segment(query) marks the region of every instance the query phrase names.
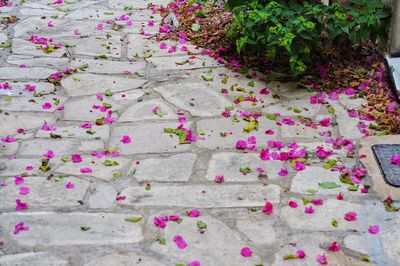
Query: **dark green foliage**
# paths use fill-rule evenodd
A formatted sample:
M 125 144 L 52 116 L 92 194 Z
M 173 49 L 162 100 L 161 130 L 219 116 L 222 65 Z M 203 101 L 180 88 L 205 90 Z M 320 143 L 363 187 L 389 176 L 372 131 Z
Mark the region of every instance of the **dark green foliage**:
M 379 0 L 350 0 L 348 4 L 344 6 L 337 4 L 326 6 L 317 1 L 306 0 L 302 1 L 298 0 L 228 0 L 225 7 L 233 11 L 233 26 L 228 33 L 228 37 L 236 43 L 238 52 L 250 51 L 266 57 L 273 62 L 288 62 L 293 73 L 297 75 L 305 72 L 309 63 L 313 61 L 315 56 L 322 53 L 326 47 L 342 47 L 346 45 L 361 46 L 370 40 L 375 44 L 378 40 L 381 44 L 387 42 L 391 11 L 391 7 L 385 5 Z

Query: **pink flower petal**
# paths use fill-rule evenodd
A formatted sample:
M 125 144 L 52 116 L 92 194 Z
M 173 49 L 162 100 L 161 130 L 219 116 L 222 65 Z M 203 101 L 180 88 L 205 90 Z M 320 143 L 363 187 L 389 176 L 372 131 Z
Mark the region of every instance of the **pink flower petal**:
M 243 257 L 250 257 L 252 256 L 252 252 L 250 248 L 248 247 L 244 247 L 240 250 L 242 251 L 240 252 Z

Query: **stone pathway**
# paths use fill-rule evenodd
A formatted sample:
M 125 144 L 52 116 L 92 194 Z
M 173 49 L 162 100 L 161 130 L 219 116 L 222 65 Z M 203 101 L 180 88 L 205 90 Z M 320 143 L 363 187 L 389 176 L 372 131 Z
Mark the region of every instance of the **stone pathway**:
M 329 265 L 400 265 L 400 218 L 398 213 L 385 211 L 382 197 L 375 193 L 369 176 L 364 174 L 359 158 L 358 147 L 367 126 L 350 114 L 366 101 L 342 94 L 337 100 L 296 88 L 295 84 L 266 83 L 259 73 L 254 77 L 233 73 L 191 45 L 166 41 L 160 43 L 148 37 L 158 32 L 160 17 L 146 8 L 149 2 L 141 0 L 77 1 L 26 0 L 13 1 L 13 5 L 0 7 L 0 19 L 16 15 L 18 22 L 0 28 L 0 171 L 0 265 L 146 265 L 150 266 L 165 265 L 230 265 L 318 265 L 327 259 Z M 340 183 L 341 173 L 343 181 L 362 183 L 358 186 Z M 153 4 L 167 4 L 166 0 L 154 0 Z

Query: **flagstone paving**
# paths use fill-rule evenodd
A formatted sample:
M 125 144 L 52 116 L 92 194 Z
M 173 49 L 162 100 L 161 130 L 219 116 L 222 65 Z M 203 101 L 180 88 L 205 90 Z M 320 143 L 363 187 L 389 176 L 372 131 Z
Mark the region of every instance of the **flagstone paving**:
M 375 192 L 373 182 L 360 161 L 359 147 L 368 130 L 368 123 L 353 115 L 365 100 L 346 95 L 328 98 L 297 87 L 295 83 L 266 82 L 260 72 L 247 76 L 233 72 L 185 41 L 162 41 L 150 37 L 158 32 L 160 15 L 147 8 L 150 3 L 166 4 L 170 1 L 114 0 L 83 1 L 65 0 L 15 0 L 0 9 L 0 17 L 17 16 L 16 24 L 0 25 L 0 266 L 92 265 L 193 266 L 319 265 L 324 254 L 330 265 L 400 265 L 400 213 L 386 211 L 383 203 L 384 197 Z M 399 192 L 390 196 L 398 201 Z

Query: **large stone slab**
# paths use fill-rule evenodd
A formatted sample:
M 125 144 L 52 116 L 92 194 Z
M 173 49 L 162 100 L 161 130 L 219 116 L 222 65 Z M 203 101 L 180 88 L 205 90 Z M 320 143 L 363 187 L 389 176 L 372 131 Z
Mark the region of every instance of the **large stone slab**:
M 107 112 L 103 112 L 97 109 L 94 109 L 93 106 L 101 106 L 103 102 L 107 103 L 112 105 L 112 110 L 118 109 L 122 106 L 118 104 L 111 98 L 107 97 L 102 101 L 99 101 L 95 95 L 90 96 L 85 96 L 70 98 L 64 105 L 64 115 L 62 119 L 72 121 L 85 121 L 93 123 L 96 119 L 107 116 Z M 137 97 L 139 97 L 144 93 L 138 90 L 137 93 Z M 79 109 L 79 112 L 75 111 Z
M 182 70 L 195 69 L 202 68 L 215 67 L 219 66 L 218 62 L 211 58 L 205 56 L 201 56 L 197 55 L 197 56 L 189 58 L 188 56 L 181 56 L 157 57 L 145 59 L 154 65 L 155 70 Z
M 144 256 L 134 253 L 112 253 L 99 257 L 95 258 L 87 263 L 84 264 L 84 266 L 102 266 L 119 265 L 123 266 L 124 265 L 129 266 L 127 265 L 154 266 L 161 266 L 165 265 L 149 257 Z
M 7 62 L 10 64 L 19 66 L 23 64 L 27 66 L 28 67 L 43 67 L 54 68 L 60 71 L 64 70 L 68 65 L 69 63 L 69 59 L 64 57 L 60 58 L 61 57 L 36 57 L 32 55 L 22 55 L 18 54 L 20 55 L 11 55 L 7 57 Z M 47 84 L 52 85 L 51 83 L 47 83 Z
M 11 47 L 13 54 L 20 55 L 27 55 L 43 57 L 60 57 L 64 55 L 66 51 L 65 47 L 60 48 L 51 53 L 46 53 L 42 50 L 40 49 L 36 49 L 37 45 L 26 40 L 18 38 L 14 38 L 12 42 L 12 47 Z M 58 40 L 53 40 L 54 44 L 58 44 Z
M 109 181 L 113 179 L 115 174 L 122 174 L 126 166 L 129 164 L 130 160 L 125 158 L 115 157 L 107 158 L 109 157 L 99 158 L 85 156 L 82 156 L 83 162 L 79 163 L 68 162 L 54 170 L 58 173 L 69 175 L 84 176 L 93 176 L 100 179 L 105 181 Z M 106 160 L 117 161 L 119 165 L 113 166 L 106 166 L 102 163 Z M 81 173 L 81 168 L 91 168 L 93 173 Z
M 190 112 L 194 116 L 216 116 L 221 114 L 225 109 L 225 107 L 229 106 L 233 103 L 231 102 L 219 93 L 211 90 L 201 83 L 180 83 L 171 83 L 159 86 L 153 89 L 158 92 L 169 102 L 181 108 Z
M 205 140 L 200 140 L 196 143 L 201 147 L 209 149 L 218 149 L 229 148 L 234 149 L 236 143 L 239 139 L 246 140 L 251 136 L 255 136 L 258 141 L 264 141 L 273 139 L 276 140 L 279 133 L 278 128 L 275 123 L 262 117 L 258 119 L 259 123 L 259 127 L 258 131 L 254 131 L 250 133 L 243 132 L 243 128 L 247 125 L 247 122 L 241 121 L 237 123 L 232 122 L 231 118 L 216 118 L 197 121 L 197 127 L 198 133 L 205 132 L 204 136 Z M 271 135 L 264 134 L 266 130 L 273 130 L 275 134 Z
M 38 170 L 41 164 L 41 160 L 39 158 L 35 159 L 27 158 L 21 158 L 19 159 L 1 159 L 0 161 L 0 165 L 5 165 L 5 169 L 1 170 L 0 171 L 0 176 L 15 176 L 20 175 L 23 173 L 27 173 L 28 175 L 32 175 L 37 174 L 39 170 Z M 29 166 L 33 166 L 33 170 L 28 171 L 26 168 Z
M 92 74 L 77 73 L 72 75 L 61 81 L 62 88 L 65 88 L 69 96 L 79 96 L 97 94 L 95 93 L 103 92 L 107 89 L 109 89 L 113 92 L 117 92 L 140 88 L 148 81 L 140 78 L 133 78 L 117 76 L 100 75 Z
M 49 93 L 54 91 L 54 85 L 49 83 L 37 82 L 10 82 L 6 82 L 11 86 L 11 90 L 0 90 L 0 95 L 10 96 L 14 97 L 23 96 L 28 96 L 32 97 L 33 93 L 26 90 L 25 89 L 26 85 L 31 85 L 36 87 L 36 91 L 41 94 L 44 95 L 49 94 Z
M 304 206 L 300 205 L 298 208 L 294 209 L 288 206 L 283 207 L 280 214 L 281 218 L 293 229 L 309 231 L 335 231 L 358 230 L 362 230 L 365 222 L 361 216 L 365 214 L 359 212 L 364 208 L 363 205 L 353 203 L 346 201 L 342 201 L 334 199 L 327 199 L 322 206 L 313 206 L 315 212 L 311 214 L 304 213 Z M 358 220 L 350 222 L 344 220 L 344 215 L 349 212 L 354 212 L 358 213 Z M 332 220 L 338 220 L 338 226 L 336 227 L 332 226 Z
M 124 15 L 128 15 L 130 20 L 138 21 L 145 21 L 149 20 L 149 16 L 151 15 L 151 11 L 145 10 L 118 10 L 106 8 L 104 6 L 97 5 L 78 9 L 68 13 L 65 17 L 65 19 L 80 20 L 84 20 L 86 19 L 102 21 L 114 20 Z
M 117 191 L 110 185 L 106 184 L 100 184 L 96 186 L 94 191 L 91 195 L 88 202 L 89 206 L 89 208 L 94 208 L 98 209 L 103 208 L 111 208 L 113 207 L 115 202 L 116 202 Z
M 257 245 L 271 245 L 275 244 L 278 240 L 278 234 L 277 230 L 273 227 L 273 221 L 266 219 L 261 220 L 249 219 L 244 220 L 236 220 L 236 227 L 252 242 Z
M 271 114 L 279 113 L 283 116 L 295 116 L 312 117 L 316 115 L 320 109 L 322 105 L 312 105 L 310 104 L 308 99 L 303 100 L 283 101 L 282 101 L 270 106 L 263 109 L 263 112 Z
M 46 79 L 52 74 L 56 72 L 56 70 L 47 68 L 39 67 L 24 68 L 14 67 L 0 67 L 0 71 L 1 75 L 0 79 L 8 80 L 25 79 Z
M 164 128 L 175 128 L 180 125 L 176 122 L 160 122 L 156 123 L 146 123 L 135 125 L 124 125 L 115 127 L 110 138 L 110 145 L 117 148 L 121 153 L 123 155 L 146 153 L 182 152 L 190 148 L 190 145 L 186 144 L 179 144 L 178 136 L 164 133 Z M 130 144 L 124 144 L 120 142 L 122 136 L 127 135 L 133 140 Z M 187 123 L 186 126 L 189 127 L 191 123 Z
M 108 3 L 111 8 L 120 9 L 125 9 L 125 7 L 138 8 L 144 9 L 145 8 L 150 4 L 159 5 L 165 5 L 169 3 L 169 0 L 154 0 L 150 1 L 146 0 L 142 1 L 138 1 L 120 0 L 109 0 Z
M 329 101 L 330 105 L 335 109 L 335 113 L 336 119 L 341 137 L 352 140 L 358 140 L 362 138 L 363 136 L 358 127 L 358 123 L 360 122 L 359 118 L 355 117 L 350 117 L 347 110 L 339 103 L 335 101 Z
M 121 58 L 121 35 L 115 33 L 112 35 L 97 36 L 93 36 L 87 37 L 87 36 L 80 38 L 73 38 L 65 39 L 64 42 L 71 46 L 71 50 L 73 51 L 74 55 L 95 56 L 104 56 L 115 58 Z
M 341 192 L 347 194 L 348 190 L 340 181 L 340 173 L 325 169 L 322 167 L 308 166 L 305 170 L 298 172 L 292 180 L 290 191 L 303 194 L 307 194 L 307 190 L 318 190 L 317 194 L 328 195 L 336 195 Z M 334 182 L 342 187 L 331 189 L 324 189 L 319 186 L 319 184 L 325 182 Z
M 63 140 L 41 139 L 35 139 L 33 140 L 28 140 L 22 142 L 20 147 L 18 153 L 23 156 L 37 156 L 39 157 L 49 150 L 53 150 L 55 154 L 55 158 L 61 158 L 62 156 L 71 154 L 78 149 L 78 143 L 70 140 Z
M 91 35 L 100 35 L 110 31 L 106 29 L 102 31 L 96 29 L 98 21 L 83 20 L 79 21 L 73 21 L 69 20 L 52 18 L 48 19 L 43 19 L 40 17 L 33 16 L 35 17 L 29 17 L 25 19 L 18 22 L 14 27 L 14 37 L 26 38 L 31 34 L 38 35 L 38 32 L 41 32 L 39 37 L 54 38 L 76 36 L 74 32 L 78 28 L 82 36 Z M 55 25 L 52 27 L 48 27 L 47 25 L 50 20 Z
M 261 263 L 261 259 L 255 253 L 250 257 L 246 258 L 240 255 L 240 250 L 247 244 L 237 233 L 233 231 L 226 225 L 220 221 L 209 216 L 202 216 L 197 218 L 184 218 L 181 223 L 168 223 L 167 227 L 159 233 L 166 239 L 166 245 L 161 245 L 156 242 L 151 246 L 151 250 L 162 255 L 174 258 L 174 261 L 181 263 L 189 263 L 190 261 L 197 260 L 201 262 L 201 265 L 213 265 L 230 266 L 234 265 L 249 266 L 253 266 Z M 172 239 L 177 235 L 182 236 L 188 246 L 184 250 L 180 250 Z M 196 228 L 199 221 L 203 222 L 208 225 L 202 234 Z
M 19 199 L 25 202 L 27 202 L 30 209 L 36 209 L 52 207 L 67 207 L 78 206 L 82 205 L 77 201 L 83 201 L 87 190 L 89 186 L 89 182 L 73 177 L 66 177 L 57 182 L 53 179 L 47 180 L 47 177 L 27 177 L 21 186 L 30 188 L 30 192 L 25 195 L 19 195 L 19 186 L 14 185 L 14 178 L 6 179 L 7 186 L 0 188 L 1 197 L 0 198 L 0 208 L 5 209 L 15 209 L 15 200 Z M 76 186 L 72 189 L 68 189 L 64 186 L 70 182 Z
M 152 158 L 141 160 L 139 164 L 135 166 L 136 170 L 135 176 L 137 181 L 141 182 L 146 181 L 166 181 L 187 182 L 191 176 L 195 162 L 197 157 L 195 154 L 187 153 L 181 153 L 173 156 L 157 158 Z
M 217 176 L 223 175 L 225 182 L 247 182 L 258 181 L 260 172 L 256 171 L 258 167 L 264 170 L 263 176 L 266 175 L 270 179 L 274 179 L 279 177 L 278 173 L 283 166 L 283 163 L 280 161 L 263 161 L 259 158 L 259 154 L 253 154 L 249 153 L 245 154 L 235 153 L 219 153 L 213 155 L 210 160 L 206 178 L 207 179 L 212 181 Z M 242 174 L 240 171 L 240 167 L 248 167 L 253 171 L 250 173 Z
M 23 128 L 27 131 L 35 129 L 41 127 L 45 121 L 51 123 L 53 120 L 48 116 L 25 114 L 12 114 L 8 115 L 0 114 L 0 122 L 1 126 L 0 129 L 0 136 L 4 136 L 12 134 L 16 134 L 18 128 Z
M 55 134 L 59 135 L 63 138 L 89 139 L 98 139 L 107 140 L 109 137 L 110 127 L 107 125 L 98 126 L 93 124 L 90 133 L 87 133 L 88 129 L 81 128 L 79 125 L 71 126 L 58 126 L 57 124 L 57 129 L 51 132 L 40 130 L 36 133 L 35 137 L 40 138 L 51 137 L 50 134 Z
M 0 98 L 0 109 L 5 111 L 26 112 L 47 112 L 51 113 L 56 111 L 57 107 L 62 105 L 66 99 L 65 97 L 56 95 L 46 95 L 41 97 L 15 97 L 10 101 Z M 48 103 L 52 105 L 50 109 L 43 109 L 43 104 Z M 60 104 L 56 105 L 56 103 L 57 102 Z
M 5 255 L 0 257 L 0 265 L 5 266 L 62 266 L 67 266 L 68 262 L 60 258 L 54 256 L 49 253 L 45 252 L 31 252 L 27 253 L 21 253 L 9 255 Z
M 151 120 L 174 119 L 178 119 L 178 115 L 176 114 L 177 110 L 162 99 L 152 99 L 148 100 L 144 100 L 139 102 L 135 102 L 128 106 L 128 108 L 123 112 L 117 122 L 132 122 L 146 120 Z M 159 107 L 163 113 L 162 117 L 154 113 L 152 109 Z
M 50 247 L 65 246 L 88 245 L 109 245 L 132 244 L 137 243 L 143 239 L 140 224 L 127 222 L 124 219 L 133 215 L 120 214 L 98 213 L 65 213 L 43 212 L 38 212 L 34 213 L 4 213 L 0 215 L 0 226 L 5 233 L 11 238 L 21 247 Z M 13 235 L 14 226 L 23 220 L 25 226 L 29 226 L 30 230 L 26 232 L 22 232 L 16 236 Z M 90 230 L 84 231 L 80 227 L 90 227 Z
M 15 155 L 19 147 L 19 143 L 18 142 L 8 143 L 1 142 L 0 145 L 0 154 L 4 156 Z
M 108 60 L 80 58 L 77 58 L 71 61 L 71 67 L 76 68 L 76 67 L 87 66 L 85 70 L 86 73 L 107 74 L 126 74 L 131 73 L 133 74 L 137 72 L 142 74 L 144 71 L 147 63 L 143 60 L 138 60 L 129 62 L 125 62 Z
M 140 207 L 141 206 L 195 207 L 202 208 L 220 208 L 241 207 L 264 206 L 266 198 L 273 203 L 278 203 L 280 199 L 280 187 L 275 185 L 270 185 L 266 187 L 259 185 L 202 185 L 180 186 L 157 186 L 153 185 L 151 190 L 147 190 L 143 187 L 130 187 L 123 190 L 120 194 L 126 196 L 126 200 L 121 202 L 120 205 Z

